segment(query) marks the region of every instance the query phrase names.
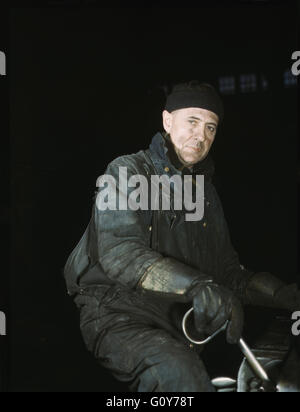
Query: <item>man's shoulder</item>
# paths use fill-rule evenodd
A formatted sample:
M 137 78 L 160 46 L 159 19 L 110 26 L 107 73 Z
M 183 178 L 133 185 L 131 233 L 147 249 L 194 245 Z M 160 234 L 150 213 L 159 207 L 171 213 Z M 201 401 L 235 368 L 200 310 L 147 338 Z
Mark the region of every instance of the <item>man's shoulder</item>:
M 112 169 L 121 167 L 125 167 L 135 172 L 142 171 L 144 165 L 146 161 L 145 154 L 145 150 L 140 150 L 139 152 L 131 154 L 122 155 L 118 157 L 113 160 L 108 164 L 107 169 Z

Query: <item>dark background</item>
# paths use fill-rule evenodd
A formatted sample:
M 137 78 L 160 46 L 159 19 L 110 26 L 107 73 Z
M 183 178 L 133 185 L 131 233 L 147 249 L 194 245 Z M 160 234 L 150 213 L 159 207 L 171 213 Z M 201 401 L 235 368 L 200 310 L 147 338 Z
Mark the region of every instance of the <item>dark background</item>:
M 2 254 L 1 258 L 0 281 L 0 311 L 5 313 L 6 318 L 9 314 L 8 308 L 9 304 L 9 272 L 8 268 L 9 260 L 10 233 L 9 222 L 9 146 L 9 120 L 8 97 L 8 85 L 7 76 L 0 75 L 0 119 L 1 131 L 0 168 L 0 185 L 1 189 L 0 194 L 0 247 Z M 0 392 L 7 387 L 8 351 L 8 341 L 6 336 L 0 336 Z M 0 7 L 0 50 L 6 54 L 8 47 L 8 12 L 4 10 Z
M 222 200 L 234 245 L 239 252 L 241 263 L 255 270 L 271 272 L 288 281 L 297 281 L 297 158 L 298 154 L 297 87 L 284 87 L 283 73 L 292 67 L 291 54 L 297 49 L 297 2 L 241 2 L 205 3 L 200 6 L 139 8 L 135 6 L 103 8 L 95 6 L 94 2 L 85 7 L 13 8 L 10 14 L 10 126 L 11 133 L 12 249 L 10 288 L 9 378 L 8 389 L 12 391 L 116 391 L 126 389 L 98 367 L 85 348 L 80 335 L 76 308 L 66 293 L 62 272 L 66 259 L 81 237 L 89 220 L 96 180 L 105 170 L 107 163 L 119 155 L 133 153 L 148 146 L 152 137 L 161 127 L 164 93 L 174 82 L 195 79 L 211 82 L 218 88 L 218 77 L 254 73 L 259 79 L 257 92 L 243 94 L 239 87 L 234 95 L 224 95 L 225 120 L 219 131 L 212 151 L 216 166 L 215 183 Z M 248 314 L 249 324 L 255 319 L 257 330 L 264 329 L 267 316 L 260 312 Z M 261 75 L 267 79 L 268 86 L 265 91 L 260 84 Z M 213 358 L 209 369 L 215 366 Z

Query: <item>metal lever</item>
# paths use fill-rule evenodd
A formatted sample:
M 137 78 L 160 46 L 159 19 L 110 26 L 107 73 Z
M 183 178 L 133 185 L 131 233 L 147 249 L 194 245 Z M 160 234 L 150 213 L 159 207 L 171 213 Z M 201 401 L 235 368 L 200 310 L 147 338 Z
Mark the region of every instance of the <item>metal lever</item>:
M 261 365 L 251 350 L 243 339 L 241 338 L 238 343 L 239 346 L 242 352 L 255 373 L 256 373 L 257 377 L 264 381 L 268 382 L 272 383 L 271 382 L 266 372 Z
M 270 380 L 266 372 L 244 340 L 241 338 L 238 343 L 241 350 L 248 362 L 250 366 L 253 370 L 257 376 L 259 378 L 265 383 L 267 388 L 269 389 L 271 388 L 275 390 L 275 388 L 273 384 Z M 224 325 L 209 337 L 202 341 L 197 341 L 191 338 L 188 334 L 186 328 L 186 323 L 187 319 L 194 309 L 192 308 L 187 311 L 183 318 L 182 327 L 184 334 L 189 341 L 194 344 L 198 345 L 202 345 L 207 343 L 211 340 L 218 334 L 226 329 L 228 324 L 227 320 Z

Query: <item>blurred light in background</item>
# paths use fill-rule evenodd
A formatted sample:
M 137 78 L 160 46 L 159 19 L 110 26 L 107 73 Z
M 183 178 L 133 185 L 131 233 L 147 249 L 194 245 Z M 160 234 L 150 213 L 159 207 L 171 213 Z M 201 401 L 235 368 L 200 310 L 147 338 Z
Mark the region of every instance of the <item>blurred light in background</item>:
M 257 79 L 255 74 L 242 74 L 244 75 L 240 75 L 240 89 L 242 93 L 255 92 L 257 89 Z
M 219 80 L 219 87 L 220 93 L 225 94 L 234 94 L 236 91 L 236 81 L 234 76 L 229 76 L 225 77 L 220 77 Z

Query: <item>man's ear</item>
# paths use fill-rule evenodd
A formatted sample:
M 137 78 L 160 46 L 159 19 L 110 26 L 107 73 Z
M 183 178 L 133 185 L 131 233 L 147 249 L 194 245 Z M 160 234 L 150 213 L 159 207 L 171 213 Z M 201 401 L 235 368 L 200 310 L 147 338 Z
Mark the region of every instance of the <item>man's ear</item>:
M 166 110 L 164 110 L 162 114 L 163 121 L 163 125 L 164 129 L 167 133 L 171 133 L 170 132 L 172 125 L 172 114 L 170 113 Z

